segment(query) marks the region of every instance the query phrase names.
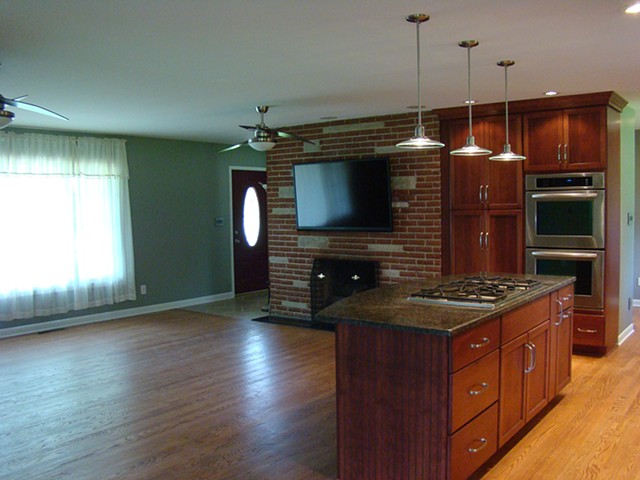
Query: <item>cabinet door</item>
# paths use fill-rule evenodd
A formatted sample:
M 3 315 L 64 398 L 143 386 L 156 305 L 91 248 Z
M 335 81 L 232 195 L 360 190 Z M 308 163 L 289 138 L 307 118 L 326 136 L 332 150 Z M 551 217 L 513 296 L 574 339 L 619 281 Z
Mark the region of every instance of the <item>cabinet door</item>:
M 524 126 L 523 131 L 524 153 L 526 157 L 524 168 L 526 173 L 535 172 L 556 171 L 562 168 L 562 147 L 565 143 L 564 135 L 563 112 L 559 111 L 549 111 L 528 113 L 523 115 Z
M 571 380 L 572 358 L 573 328 L 573 307 L 563 311 L 559 318 L 554 324 L 557 333 L 556 340 L 556 349 L 555 382 L 553 395 L 558 394 L 565 386 L 569 384 Z
M 484 171 L 484 164 L 487 160 L 487 156 L 475 157 L 469 157 L 449 155 L 450 169 L 451 207 L 454 210 L 467 209 L 478 209 L 483 207 L 484 203 L 484 187 L 486 183 Z M 446 148 L 452 150 L 460 147 L 465 144 L 468 133 L 468 120 L 463 121 L 459 120 L 450 122 L 449 127 L 449 142 Z
M 543 409 L 547 404 L 549 400 L 549 384 L 548 380 L 549 370 L 549 350 L 550 346 L 549 335 L 549 321 L 548 321 L 529 331 L 528 337 L 528 341 L 525 347 L 527 351 L 527 366 L 525 370 L 526 377 L 525 381 L 526 399 L 525 404 L 526 412 L 525 417 L 527 422 Z
M 488 201 L 486 206 L 490 209 L 521 209 L 523 202 L 523 162 L 517 161 L 502 162 L 488 160 L 488 157 L 481 157 L 486 159 L 487 178 L 486 185 L 488 185 L 487 193 Z M 491 150 L 495 155 L 503 152 L 506 136 L 504 116 L 482 118 L 482 124 L 484 133 L 482 146 Z M 521 116 L 516 115 L 509 118 L 509 138 L 513 151 L 522 153 Z
M 606 137 L 607 128 L 606 121 L 606 107 L 589 107 L 564 110 L 564 123 L 566 135 L 563 150 L 564 150 L 566 144 L 566 155 L 563 151 L 563 165 L 567 170 L 580 171 L 585 170 L 604 169 L 606 165 L 607 152 Z
M 524 255 L 523 232 L 523 218 L 521 210 L 489 210 L 487 214 L 488 227 L 486 240 L 488 256 L 487 267 L 487 271 L 493 272 L 516 273 L 523 273 L 523 259 Z
M 519 430 L 523 427 L 526 421 L 525 406 L 525 372 L 528 357 L 525 351 L 525 345 L 528 341 L 526 332 L 501 347 L 500 397 L 499 406 L 499 448 L 503 445 Z
M 485 270 L 484 237 L 484 211 L 474 210 L 476 211 L 451 211 L 451 274 L 480 272 Z

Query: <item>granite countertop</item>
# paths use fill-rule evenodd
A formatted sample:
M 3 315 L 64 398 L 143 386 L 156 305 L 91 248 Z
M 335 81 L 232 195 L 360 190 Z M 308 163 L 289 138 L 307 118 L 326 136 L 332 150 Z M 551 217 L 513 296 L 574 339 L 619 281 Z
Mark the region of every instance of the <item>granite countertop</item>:
M 520 275 L 508 274 L 509 277 L 540 280 L 540 286 L 526 291 L 512 299 L 507 299 L 496 304 L 495 309 L 490 309 L 420 304 L 406 301 L 410 294 L 425 288 L 431 287 L 454 280 L 464 279 L 466 275 L 455 275 L 430 279 L 420 282 L 403 283 L 381 287 L 361 292 L 330 305 L 317 314 L 316 320 L 335 324 L 340 323 L 420 332 L 440 335 L 455 336 L 551 292 L 574 282 L 576 277 L 564 276 Z M 504 275 L 488 273 L 485 276 Z

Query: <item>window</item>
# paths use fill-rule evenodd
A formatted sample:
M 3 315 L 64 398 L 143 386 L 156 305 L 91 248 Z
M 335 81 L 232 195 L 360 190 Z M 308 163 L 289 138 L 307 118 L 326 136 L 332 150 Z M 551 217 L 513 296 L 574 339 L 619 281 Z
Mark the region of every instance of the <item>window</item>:
M 261 225 L 260 220 L 260 207 L 256 191 L 254 187 L 249 187 L 246 191 L 244 199 L 243 214 L 243 229 L 247 243 L 250 247 L 254 247 L 257 243 L 260 232 Z
M 4 229 L 0 239 L 0 321 L 60 313 L 135 299 L 132 238 L 128 189 L 128 172 L 124 140 L 9 133 L 0 133 L 0 221 Z

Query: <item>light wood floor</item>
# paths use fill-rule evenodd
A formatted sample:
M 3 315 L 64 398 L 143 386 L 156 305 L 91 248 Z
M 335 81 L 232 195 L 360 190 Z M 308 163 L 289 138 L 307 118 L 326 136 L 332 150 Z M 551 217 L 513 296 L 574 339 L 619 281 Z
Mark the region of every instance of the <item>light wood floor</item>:
M 173 311 L 46 333 L 0 340 L 0 480 L 56 479 L 174 479 L 311 480 L 336 478 L 335 390 L 334 340 L 331 332 L 266 324 L 185 311 Z M 574 357 L 574 379 L 559 401 L 520 436 L 518 443 L 475 477 L 485 479 L 640 479 L 640 334 L 636 333 L 608 358 Z

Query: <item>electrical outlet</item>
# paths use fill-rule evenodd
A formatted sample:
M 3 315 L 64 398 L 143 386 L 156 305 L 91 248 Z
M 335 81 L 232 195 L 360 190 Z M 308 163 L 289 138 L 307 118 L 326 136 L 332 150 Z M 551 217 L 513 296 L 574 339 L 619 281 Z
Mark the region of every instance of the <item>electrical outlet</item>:
M 637 280 L 637 284 L 640 288 L 640 277 L 638 277 Z
M 142 295 L 146 295 L 147 293 L 147 288 L 146 284 L 141 284 L 140 287 L 140 294 Z

